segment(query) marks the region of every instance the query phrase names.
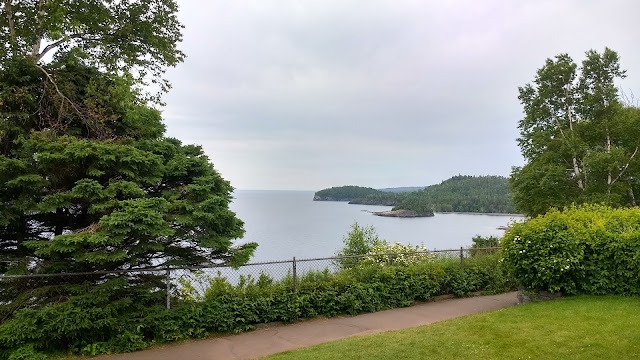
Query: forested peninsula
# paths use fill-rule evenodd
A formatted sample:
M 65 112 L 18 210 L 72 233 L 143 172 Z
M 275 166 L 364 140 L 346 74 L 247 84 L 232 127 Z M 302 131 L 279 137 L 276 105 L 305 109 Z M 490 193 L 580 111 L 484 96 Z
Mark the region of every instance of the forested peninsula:
M 314 201 L 347 201 L 351 204 L 382 205 L 394 207 L 392 214 L 410 213 L 414 216 L 433 216 L 433 212 L 462 212 L 485 213 L 515 213 L 511 192 L 506 178 L 499 176 L 468 176 L 458 175 L 444 181 L 439 184 L 428 186 L 421 190 L 410 192 L 393 192 L 393 189 L 384 189 L 384 191 L 366 187 L 352 186 L 333 187 L 316 192 L 314 196 Z M 374 213 L 383 216 L 387 212 Z

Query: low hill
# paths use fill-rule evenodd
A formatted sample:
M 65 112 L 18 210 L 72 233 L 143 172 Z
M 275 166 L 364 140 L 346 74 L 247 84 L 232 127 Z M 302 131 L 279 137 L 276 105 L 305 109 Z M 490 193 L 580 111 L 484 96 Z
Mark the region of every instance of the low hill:
M 410 193 L 400 201 L 394 209 L 399 210 L 408 210 L 423 211 L 429 208 L 436 212 L 467 212 L 490 213 L 515 213 L 511 192 L 506 178 L 498 176 L 455 176 L 439 184 L 430 186 L 421 191 Z
M 385 188 L 377 189 L 384 192 L 400 193 L 411 192 L 413 192 L 423 190 L 426 186 L 422 186 L 418 187 L 403 187 Z
M 341 186 L 339 187 L 334 187 L 322 190 L 315 193 L 313 200 L 316 201 L 350 201 L 356 198 L 361 198 L 377 194 L 382 192 L 373 188 L 356 186 Z
M 411 210 L 420 213 L 427 213 L 431 211 L 440 212 L 466 212 L 489 213 L 515 213 L 507 178 L 499 176 L 467 176 L 459 175 L 446 180 L 439 184 L 428 186 L 419 191 L 405 192 L 392 192 L 363 187 L 353 186 L 336 187 L 320 191 L 315 194 L 314 200 L 348 201 L 352 204 L 379 205 L 394 206 L 394 210 Z

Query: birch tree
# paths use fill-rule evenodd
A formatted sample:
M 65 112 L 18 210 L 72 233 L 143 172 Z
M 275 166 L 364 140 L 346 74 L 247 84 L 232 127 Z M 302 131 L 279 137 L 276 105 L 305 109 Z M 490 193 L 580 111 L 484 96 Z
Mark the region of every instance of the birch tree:
M 621 101 L 615 82 L 625 77 L 625 71 L 621 70 L 617 53 L 607 47 L 601 54 L 593 50 L 588 51 L 580 67 L 566 54 L 561 54 L 552 59 L 547 59 L 544 66 L 538 70 L 534 82 L 519 88 L 519 98 L 523 106 L 525 117 L 519 122 L 520 136 L 517 141 L 528 164 L 513 170 L 511 180 L 516 206 L 522 211 L 531 215 L 542 213 L 552 207 L 562 207 L 572 203 L 601 202 L 616 206 L 636 205 L 635 196 L 639 189 L 636 179 L 638 172 L 638 146 L 640 142 L 638 109 Z
M 169 83 L 161 77 L 167 66 L 175 66 L 184 59 L 184 54 L 176 47 L 182 38 L 181 30 L 182 26 L 177 17 L 178 6 L 175 0 L 86 0 L 82 1 L 66 0 L 3 0 L 0 7 L 0 67 L 5 67 L 11 59 L 27 57 L 37 64 L 41 65 L 50 60 L 73 54 L 82 62 L 93 67 L 120 74 L 132 74 L 138 83 L 158 83 L 163 91 L 168 89 Z

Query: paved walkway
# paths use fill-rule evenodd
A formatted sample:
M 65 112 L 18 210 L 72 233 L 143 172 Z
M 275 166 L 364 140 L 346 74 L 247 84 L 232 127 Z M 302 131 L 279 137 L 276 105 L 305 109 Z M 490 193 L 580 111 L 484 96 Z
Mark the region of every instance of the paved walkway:
M 350 317 L 341 317 L 311 320 L 287 325 L 276 325 L 241 334 L 187 342 L 155 348 L 134 353 L 99 357 L 100 360 L 214 360 L 229 359 L 234 360 L 258 358 L 285 351 L 318 344 L 353 336 L 414 327 L 471 314 L 499 309 L 517 304 L 517 297 L 515 292 L 500 295 L 472 297 L 425 303 L 405 308 L 394 309 Z

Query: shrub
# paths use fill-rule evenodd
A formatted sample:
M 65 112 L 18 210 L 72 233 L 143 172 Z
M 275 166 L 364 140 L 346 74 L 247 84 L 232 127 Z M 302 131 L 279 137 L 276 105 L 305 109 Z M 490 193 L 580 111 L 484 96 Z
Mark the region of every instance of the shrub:
M 569 208 L 563 211 L 554 210 L 525 222 L 512 225 L 503 238 L 502 249 L 505 264 L 515 279 L 525 288 L 570 294 L 582 293 L 589 294 L 621 294 L 636 295 L 640 294 L 640 208 L 616 209 L 600 205 L 584 205 Z
M 367 266 L 372 264 L 383 265 L 393 264 L 394 265 L 405 265 L 414 264 L 432 259 L 435 257 L 427 253 L 427 249 L 422 245 L 406 245 L 398 242 L 391 244 L 385 241 L 381 241 L 373 245 L 367 254 L 362 259 L 359 266 Z
M 337 254 L 338 257 L 346 257 L 348 258 L 334 260 L 338 266 L 345 269 L 353 267 L 358 265 L 361 259 L 359 256 L 369 253 L 373 247 L 382 243 L 382 242 L 373 226 L 361 227 L 357 222 L 352 225 L 351 229 L 347 235 L 343 240 L 344 246 Z
M 92 289 L 90 293 L 73 297 L 63 303 L 19 311 L 14 318 L 0 325 L 0 358 L 43 358 L 44 354 L 71 352 L 88 355 L 139 350 L 153 344 L 200 337 L 213 333 L 234 333 L 250 330 L 257 324 L 277 321 L 288 322 L 321 316 L 351 315 L 410 305 L 417 301 L 424 301 L 438 295 L 453 293 L 461 297 L 475 291 L 499 292 L 509 290 L 513 284 L 498 265 L 498 258 L 496 254 L 467 259 L 463 270 L 458 261 L 433 259 L 389 266 L 373 264 L 344 269 L 334 273 L 327 270 L 309 272 L 299 277 L 297 289 L 293 289 L 290 275 L 277 281 L 262 273 L 257 279 L 245 277 L 233 285 L 220 275 L 209 277 L 202 275 L 193 279 L 207 282 L 210 286 L 203 294 L 191 291 L 197 287 L 184 280 L 184 298 L 175 299 L 176 306 L 170 310 L 164 308 L 155 296 L 129 295 L 117 291 L 118 284 L 110 284 Z
M 146 291 L 140 288 L 129 287 L 125 278 L 117 278 L 97 286 L 92 286 L 87 292 L 71 296 L 68 300 L 35 308 L 29 308 L 18 311 L 13 318 L 0 324 L 0 358 L 14 358 L 18 359 L 22 356 L 28 358 L 37 358 L 35 354 L 44 353 L 70 352 L 88 355 L 93 355 L 110 352 L 124 352 L 137 350 L 148 346 L 141 332 L 141 320 L 148 313 L 154 313 L 163 309 L 162 304 L 163 295 Z
M 470 251 L 470 255 L 473 257 L 480 254 L 488 254 L 497 253 L 500 245 L 500 238 L 494 236 L 484 237 L 477 235 L 472 238 L 472 245 Z

